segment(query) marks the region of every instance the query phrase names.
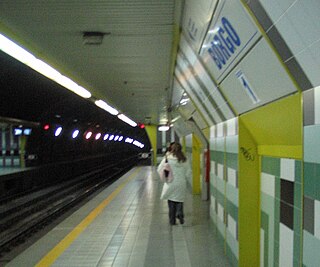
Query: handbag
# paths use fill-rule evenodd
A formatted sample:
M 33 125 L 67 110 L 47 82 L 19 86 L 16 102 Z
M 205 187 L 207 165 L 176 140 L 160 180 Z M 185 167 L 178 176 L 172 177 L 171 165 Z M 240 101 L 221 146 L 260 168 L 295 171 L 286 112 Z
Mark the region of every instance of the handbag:
M 167 157 L 166 156 L 165 162 L 161 170 L 159 171 L 159 175 L 162 182 L 171 183 L 173 180 L 173 175 L 171 167 L 168 161 Z

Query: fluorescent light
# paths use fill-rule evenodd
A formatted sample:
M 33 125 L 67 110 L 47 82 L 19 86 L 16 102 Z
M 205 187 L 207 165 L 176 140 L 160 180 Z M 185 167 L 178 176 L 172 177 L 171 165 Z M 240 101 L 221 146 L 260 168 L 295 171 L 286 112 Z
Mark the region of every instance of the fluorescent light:
M 160 131 L 168 131 L 170 127 L 165 125 L 161 126 L 159 126 L 158 129 Z
M 123 114 L 119 114 L 118 117 L 119 119 L 125 122 L 133 127 L 136 127 L 137 125 L 138 124 Z
M 125 139 L 126 144 L 127 143 L 132 143 L 133 141 L 133 139 L 128 137 Z
M 132 143 L 136 146 L 142 148 L 144 147 L 144 144 L 140 143 L 140 142 L 136 140 Z
M 79 132 L 79 130 L 75 130 L 72 135 L 73 140 L 74 139 L 78 136 Z
M 54 81 L 75 93 L 84 98 L 91 98 L 91 93 L 87 90 L 80 86 L 67 77 L 63 75 L 52 67 L 43 61 L 37 58 L 33 55 L 0 33 L 0 48 L 1 50 L 14 58 L 30 67 L 39 73 Z
M 13 57 L 19 61 L 25 64 L 31 64 L 29 63 L 36 59 L 33 55 L 13 42 L 6 37 L 1 34 L 0 35 L 0 49 L 4 52 Z
M 55 132 L 55 136 L 57 137 L 61 134 L 62 130 L 62 127 L 58 127 Z
M 113 115 L 117 115 L 120 113 L 117 110 L 110 106 L 105 102 L 102 100 L 96 100 L 95 103 L 97 106 L 105 110 L 111 114 Z
M 90 131 L 86 133 L 85 137 L 87 140 L 92 136 L 92 132 Z
M 109 134 L 105 134 L 103 140 L 107 140 L 109 136 Z
M 101 133 L 97 133 L 95 137 L 95 141 L 96 140 L 100 139 L 101 135 Z
M 84 88 L 80 86 L 69 78 L 65 76 L 61 75 L 57 80 L 55 80 L 56 82 L 64 87 L 81 96 L 85 98 L 89 98 L 91 97 L 91 93 Z

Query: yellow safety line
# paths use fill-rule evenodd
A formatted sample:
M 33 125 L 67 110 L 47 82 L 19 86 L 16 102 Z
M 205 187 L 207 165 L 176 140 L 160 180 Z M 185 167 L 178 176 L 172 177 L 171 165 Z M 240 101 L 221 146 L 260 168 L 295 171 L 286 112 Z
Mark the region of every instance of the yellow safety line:
M 49 266 L 53 264 L 56 260 L 73 242 L 77 238 L 94 220 L 103 210 L 121 191 L 125 187 L 127 183 L 131 181 L 137 172 L 141 170 L 141 168 L 139 168 L 133 173 L 118 187 L 102 202 L 84 219 L 62 240 L 45 256 L 35 265 L 38 266 Z

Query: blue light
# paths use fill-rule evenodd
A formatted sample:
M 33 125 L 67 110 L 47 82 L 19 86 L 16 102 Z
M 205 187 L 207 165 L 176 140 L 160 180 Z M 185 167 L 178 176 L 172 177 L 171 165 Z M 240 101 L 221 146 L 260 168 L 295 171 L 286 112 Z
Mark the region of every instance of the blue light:
M 61 134 L 62 130 L 62 127 L 58 127 L 55 132 L 55 137 L 57 137 Z
M 75 139 L 79 134 L 79 130 L 75 130 L 72 135 L 72 138 Z

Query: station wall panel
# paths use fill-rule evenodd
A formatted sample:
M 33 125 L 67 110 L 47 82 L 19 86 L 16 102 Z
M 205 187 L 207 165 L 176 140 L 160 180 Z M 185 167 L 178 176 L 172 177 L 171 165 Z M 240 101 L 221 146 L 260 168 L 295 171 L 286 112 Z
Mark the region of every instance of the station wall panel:
M 319 102 L 320 87 L 319 87 L 303 92 L 304 108 L 304 168 L 303 199 L 304 203 L 303 210 L 303 218 L 304 222 L 303 227 L 303 264 L 306 266 L 317 266 L 320 261 L 320 195 L 320 156 L 319 158 L 320 144 L 319 140 L 320 132 L 320 124 L 319 120 L 320 100 Z
M 218 0 L 200 0 L 196 1 L 190 0 L 185 1 L 184 14 L 182 23 L 182 27 L 183 31 L 188 38 L 193 48 L 198 52 L 201 46 L 202 41 L 206 33 L 212 14 Z
M 237 112 L 237 113 L 241 114 L 292 93 L 297 92 L 296 87 L 279 61 L 277 57 L 265 40 L 261 39 L 258 43 L 238 65 L 227 77 L 222 83 L 221 86 L 222 90 Z
M 269 157 L 263 156 L 261 160 L 261 178 L 260 205 L 261 209 L 260 236 L 260 266 L 300 266 L 301 259 L 302 235 L 302 160 Z
M 310 89 L 320 84 L 320 77 L 317 70 L 320 68 L 320 55 L 319 51 L 320 45 L 320 29 L 319 27 L 320 19 L 318 15 L 320 11 L 320 5 L 319 1 L 303 1 L 261 0 L 259 1 L 246 1 L 248 5 L 270 39 L 290 71 L 298 83 L 302 90 Z
M 210 216 L 217 229 L 219 239 L 226 250 L 226 254 L 233 266 L 238 266 L 239 252 L 238 227 L 238 209 L 239 205 L 238 186 L 238 120 L 235 118 L 216 125 L 210 128 L 210 156 L 211 160 L 210 183 L 210 198 L 211 202 L 210 211 Z

